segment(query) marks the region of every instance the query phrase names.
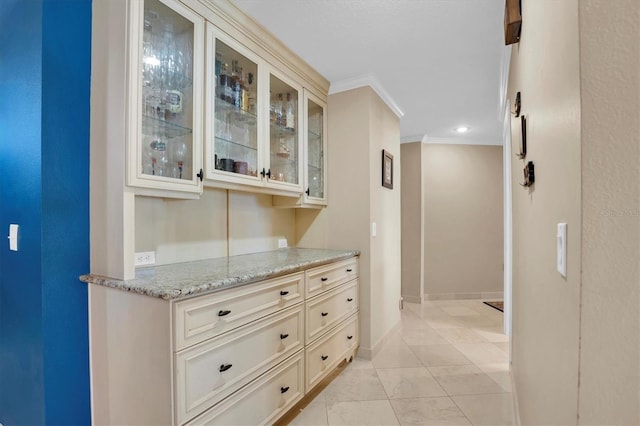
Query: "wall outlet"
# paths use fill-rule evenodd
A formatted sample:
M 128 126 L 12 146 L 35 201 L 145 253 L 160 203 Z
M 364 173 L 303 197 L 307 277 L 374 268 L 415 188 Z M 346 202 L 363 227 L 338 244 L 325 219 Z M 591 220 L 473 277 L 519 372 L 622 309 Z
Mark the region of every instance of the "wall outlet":
M 279 239 L 278 242 L 278 248 L 286 248 L 288 247 L 287 240 L 288 239 Z
M 404 306 L 403 305 L 403 297 L 401 297 L 399 301 L 399 309 L 402 310 L 403 310 Z
M 144 266 L 151 265 L 155 264 L 155 251 L 151 251 L 149 252 L 141 252 L 135 253 L 134 264 L 134 266 Z

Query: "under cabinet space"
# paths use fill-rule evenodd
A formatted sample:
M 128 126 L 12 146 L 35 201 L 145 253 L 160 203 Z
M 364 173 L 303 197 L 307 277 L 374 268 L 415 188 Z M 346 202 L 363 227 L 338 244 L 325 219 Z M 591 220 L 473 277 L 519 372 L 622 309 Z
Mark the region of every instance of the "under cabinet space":
M 177 302 L 173 305 L 176 324 L 174 332 L 176 350 L 182 349 L 233 329 L 277 311 L 302 302 L 303 298 L 304 272 L 262 282 L 255 285 L 245 286 L 223 292 Z
M 301 305 L 299 305 L 237 329 L 230 333 L 206 341 L 200 344 L 175 354 L 176 423 L 181 424 L 204 411 L 286 358 L 304 347 L 304 313 Z
M 261 425 L 272 424 L 298 402 L 304 395 L 304 351 L 300 351 L 281 365 L 271 370 L 259 379 L 187 424 L 192 426 L 199 425 Z

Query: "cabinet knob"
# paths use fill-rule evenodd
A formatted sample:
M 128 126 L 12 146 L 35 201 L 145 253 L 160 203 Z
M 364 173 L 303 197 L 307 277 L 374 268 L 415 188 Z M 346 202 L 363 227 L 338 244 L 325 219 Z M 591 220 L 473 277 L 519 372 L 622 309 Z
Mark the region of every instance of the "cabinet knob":
M 280 291 L 280 295 L 283 296 L 287 295 L 288 293 L 289 295 L 289 291 Z
M 346 272 L 350 273 L 350 272 L 354 271 L 350 268 L 345 270 L 347 271 Z
M 222 372 L 229 370 L 232 366 L 232 364 L 223 364 L 219 367 L 219 371 Z
M 260 175 L 264 178 L 266 175 L 266 170 L 264 167 L 260 173 Z
M 328 312 L 321 312 L 321 316 L 324 317 L 326 317 L 328 314 Z
M 280 339 L 286 339 L 289 335 L 290 334 L 280 334 Z
M 321 277 L 321 281 L 324 282 L 325 282 L 329 279 L 326 277 Z
M 269 178 L 270 180 L 271 176 L 271 170 L 269 169 L 266 173 L 267 178 Z
M 310 196 L 310 189 L 309 186 L 305 192 L 307 196 Z
M 201 180 L 199 181 L 203 181 L 204 175 L 202 167 L 199 172 L 196 176 Z
M 347 302 L 352 302 L 353 300 L 353 298 L 347 298 Z
M 326 355 L 322 355 L 321 358 L 323 361 L 328 359 L 328 356 Z
M 353 337 L 353 335 L 351 335 L 346 337 L 348 338 L 346 339 L 351 340 Z
M 218 312 L 218 316 L 220 317 L 228 315 L 231 311 L 229 310 L 221 310 Z
M 280 390 L 282 394 L 286 393 L 289 389 L 289 387 L 287 386 L 285 387 L 281 387 Z

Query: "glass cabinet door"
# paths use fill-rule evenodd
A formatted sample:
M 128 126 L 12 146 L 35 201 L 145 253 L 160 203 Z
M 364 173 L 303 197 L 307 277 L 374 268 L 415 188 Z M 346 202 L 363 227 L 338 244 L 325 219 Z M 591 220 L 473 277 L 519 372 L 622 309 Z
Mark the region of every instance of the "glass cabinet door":
M 306 93 L 305 99 L 306 103 L 307 143 L 307 183 L 306 194 L 309 202 L 309 198 L 321 200 L 325 200 L 325 107 L 323 103 Z
M 202 41 L 204 23 L 198 16 L 180 4 L 170 0 L 145 0 L 142 21 L 142 50 L 139 55 L 141 68 L 140 125 L 141 132 L 137 154 L 137 176 L 148 182 L 168 182 L 164 187 L 162 183 L 142 185 L 163 188 L 173 188 L 186 181 L 198 190 L 199 182 L 197 175 L 200 171 L 200 157 L 195 142 L 193 129 L 198 127 L 201 104 L 199 92 L 201 87 Z
M 208 91 L 214 90 L 208 94 L 214 98 L 213 109 L 213 128 L 213 158 L 208 158 L 209 164 L 208 172 L 212 168 L 218 176 L 228 180 L 250 177 L 257 181 L 259 172 L 258 137 L 258 93 L 260 85 L 257 62 L 249 58 L 248 52 L 241 52 L 216 36 L 213 63 L 213 70 L 209 71 Z M 209 41 L 214 40 L 213 29 L 209 28 Z M 210 149 L 207 156 L 211 157 Z
M 301 91 L 271 73 L 270 77 L 269 120 L 269 162 L 270 182 L 291 184 L 300 186 L 301 182 L 299 130 L 300 126 L 299 99 Z

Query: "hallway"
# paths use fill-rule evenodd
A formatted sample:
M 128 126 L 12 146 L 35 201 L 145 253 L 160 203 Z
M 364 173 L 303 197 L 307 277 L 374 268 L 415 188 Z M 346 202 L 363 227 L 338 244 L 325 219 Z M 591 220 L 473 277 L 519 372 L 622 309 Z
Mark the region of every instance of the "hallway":
M 502 331 L 503 314 L 477 300 L 426 301 L 422 305 L 406 303 L 402 315 L 402 327 L 390 338 L 372 361 L 357 358 L 292 421 L 295 425 L 515 425 L 508 359 L 509 341 Z

